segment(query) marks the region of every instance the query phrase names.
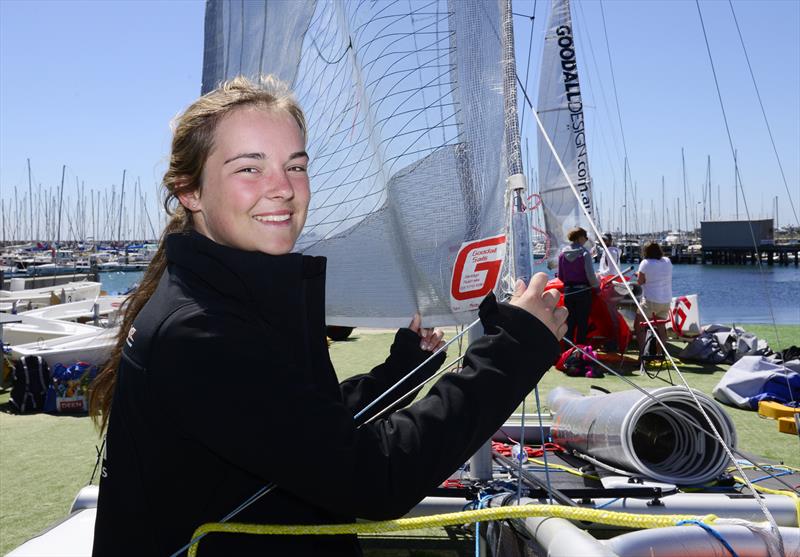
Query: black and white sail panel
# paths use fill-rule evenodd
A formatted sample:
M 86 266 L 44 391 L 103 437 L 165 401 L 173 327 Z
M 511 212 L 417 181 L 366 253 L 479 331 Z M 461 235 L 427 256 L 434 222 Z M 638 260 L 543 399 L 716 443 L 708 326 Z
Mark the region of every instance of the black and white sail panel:
M 501 235 L 504 231 L 503 193 L 507 176 L 501 31 L 505 0 L 447 0 L 390 2 L 307 1 L 233 2 L 210 0 L 207 6 L 203 91 L 236 74 L 274 73 L 291 84 L 308 117 L 312 196 L 308 221 L 297 247 L 307 254 L 329 256 L 328 319 L 331 324 L 389 326 L 406 325 L 414 311 L 421 311 L 426 325 L 471 322 L 473 313 L 452 311 L 451 281 L 457 253 L 464 242 Z

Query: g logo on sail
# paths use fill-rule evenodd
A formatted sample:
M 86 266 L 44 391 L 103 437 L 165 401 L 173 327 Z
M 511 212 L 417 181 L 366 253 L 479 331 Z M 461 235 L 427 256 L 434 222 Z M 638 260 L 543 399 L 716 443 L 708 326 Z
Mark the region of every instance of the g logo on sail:
M 454 265 L 451 283 L 451 308 L 453 312 L 459 312 L 475 310 L 486 295 L 493 290 L 498 279 L 505 254 L 506 238 L 504 234 L 494 237 L 463 243 L 459 251 Z

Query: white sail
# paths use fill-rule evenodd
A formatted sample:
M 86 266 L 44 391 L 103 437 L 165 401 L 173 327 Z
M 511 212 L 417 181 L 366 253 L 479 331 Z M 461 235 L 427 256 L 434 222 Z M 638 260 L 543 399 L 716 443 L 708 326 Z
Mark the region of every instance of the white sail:
M 238 74 L 274 73 L 290 83 L 308 118 L 312 197 L 308 220 L 296 247 L 305 253 L 328 256 L 327 318 L 330 325 L 405 326 L 415 311 L 422 313 L 426 326 L 472 322 L 475 303 L 494 287 L 504 255 L 500 247 L 487 254 L 481 242 L 491 242 L 505 233 L 504 193 L 509 172 L 507 143 L 516 137 L 505 129 L 516 122 L 506 106 L 508 69 L 513 84 L 513 66 L 504 57 L 501 37 L 506 0 L 415 0 L 400 2 L 227 2 L 211 0 L 207 3 L 203 90 Z
M 539 184 L 545 218 L 545 223 L 551 246 L 548 258 L 552 260 L 558 254 L 558 247 L 566 243 L 566 232 L 570 227 L 581 226 L 588 229 L 582 205 L 594 219 L 594 207 L 588 158 L 583 103 L 578 73 L 577 55 L 571 18 L 569 0 L 553 0 L 545 38 L 541 70 L 537 112 L 552 143 L 572 182 L 580 194 L 580 202 L 572 190 L 546 140 L 540 132 L 538 144 Z

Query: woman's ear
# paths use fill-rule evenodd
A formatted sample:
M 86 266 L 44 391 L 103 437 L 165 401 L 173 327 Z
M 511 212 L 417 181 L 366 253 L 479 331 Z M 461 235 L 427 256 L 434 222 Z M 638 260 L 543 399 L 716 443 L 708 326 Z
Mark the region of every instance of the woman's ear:
M 176 184 L 176 196 L 183 207 L 188 211 L 193 213 L 201 210 L 202 206 L 200 198 L 200 192 L 198 188 L 188 190 L 188 178 L 184 180 L 178 180 Z

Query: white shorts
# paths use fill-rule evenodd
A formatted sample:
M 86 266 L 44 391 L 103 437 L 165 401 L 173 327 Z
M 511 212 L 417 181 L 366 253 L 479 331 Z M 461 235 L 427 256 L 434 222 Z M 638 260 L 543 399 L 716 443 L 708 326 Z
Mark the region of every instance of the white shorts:
M 652 318 L 655 314 L 655 318 L 663 320 L 669 319 L 670 303 L 661 303 L 644 300 L 643 308 L 648 318 Z

